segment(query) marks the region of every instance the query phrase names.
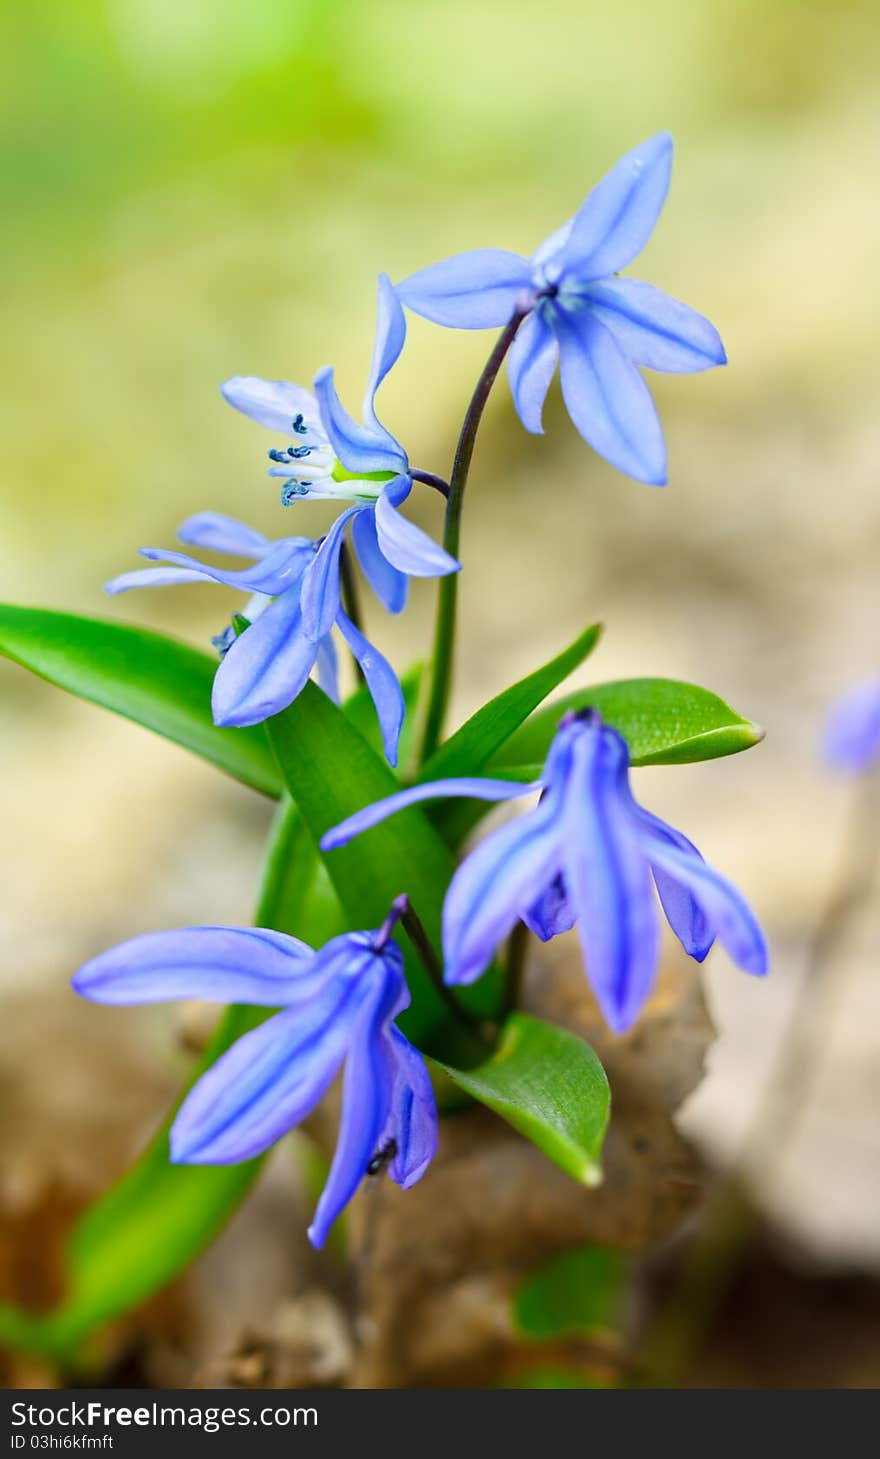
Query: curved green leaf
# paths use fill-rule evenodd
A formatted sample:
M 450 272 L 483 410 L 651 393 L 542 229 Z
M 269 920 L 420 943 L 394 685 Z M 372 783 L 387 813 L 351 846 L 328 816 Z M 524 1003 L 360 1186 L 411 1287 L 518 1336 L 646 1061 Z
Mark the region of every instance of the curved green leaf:
M 627 740 L 633 765 L 692 763 L 737 753 L 758 744 L 765 734 L 760 727 L 739 715 L 714 693 L 687 682 L 655 678 L 643 678 L 605 683 L 574 692 L 534 714 L 507 742 L 502 751 L 493 758 L 493 770 L 520 765 L 524 774 L 543 763 L 561 717 L 566 710 L 592 707 Z
M 517 1292 L 514 1301 L 514 1318 L 519 1331 L 534 1340 L 566 1337 L 597 1330 L 614 1330 L 618 1324 L 625 1267 L 622 1253 L 614 1248 L 593 1245 L 576 1247 L 560 1253 L 530 1273 Z
M 131 720 L 192 751 L 250 787 L 275 798 L 281 794 L 282 783 L 262 725 L 245 728 L 221 728 L 214 726 L 211 713 L 211 688 L 218 660 L 181 642 L 139 627 L 42 609 L 2 604 L 0 608 L 0 652 L 58 687 Z
M 567 1030 L 521 1012 L 513 1012 L 506 1021 L 497 1049 L 486 1062 L 465 1070 L 442 1066 L 461 1089 L 499 1114 L 571 1176 L 590 1187 L 601 1182 L 602 1173 L 599 1161 L 610 1112 L 610 1090 L 605 1072 L 596 1054 L 584 1041 Z
M 515 731 L 547 696 L 586 659 L 597 643 L 601 633 L 601 625 L 595 624 L 588 628 L 562 653 L 488 702 L 451 736 L 421 768 L 417 777 L 419 782 L 476 774 L 499 752 Z

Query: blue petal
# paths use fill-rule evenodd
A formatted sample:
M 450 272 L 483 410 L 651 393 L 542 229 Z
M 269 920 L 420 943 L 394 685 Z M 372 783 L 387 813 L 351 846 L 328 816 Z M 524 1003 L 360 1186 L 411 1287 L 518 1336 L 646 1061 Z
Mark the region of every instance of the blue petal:
M 196 573 L 209 580 L 250 593 L 257 592 L 273 596 L 284 592 L 301 578 L 314 555 L 314 544 L 308 538 L 289 538 L 276 541 L 269 552 L 259 561 L 247 568 L 238 570 L 219 569 L 202 563 L 189 555 L 170 550 L 147 548 L 140 549 L 140 555 L 150 560 L 165 562 Z
M 531 931 L 545 943 L 554 937 L 572 929 L 575 924 L 575 915 L 571 904 L 567 896 L 562 876 L 558 874 L 534 904 L 522 913 L 522 919 Z
M 312 959 L 312 949 L 298 939 L 271 930 L 228 927 L 189 927 L 181 929 L 144 934 L 122 943 L 86 963 L 72 978 L 73 989 L 82 996 L 98 1003 L 119 1005 L 148 1003 L 178 999 L 200 999 L 223 1002 L 238 1002 L 273 1007 L 287 1003 L 295 995 L 296 981 L 301 977 L 303 960 Z
M 273 544 L 264 535 L 234 518 L 210 510 L 190 516 L 180 527 L 177 534 L 179 540 L 189 545 L 234 556 L 261 558 Z
M 377 967 L 372 986 L 364 997 L 351 1033 L 344 1077 L 340 1126 L 336 1149 L 327 1182 L 319 1200 L 308 1235 L 316 1249 L 323 1245 L 335 1220 L 355 1193 L 378 1147 L 391 1105 L 392 1084 L 385 1044 L 386 1026 L 396 1011 L 406 999 L 401 960 L 399 965 L 386 962 L 379 977 Z
M 359 562 L 372 589 L 388 611 L 397 614 L 405 608 L 408 594 L 408 577 L 392 565 L 381 551 L 378 540 L 374 511 L 363 511 L 355 517 L 352 528 L 352 538 Z
M 319 686 L 326 695 L 337 705 L 341 703 L 338 675 L 338 657 L 332 636 L 328 634 L 317 643 L 316 670 L 316 679 Z
M 704 961 L 714 942 L 714 930 L 698 901 L 692 896 L 686 886 L 657 867 L 652 867 L 654 880 L 668 923 L 687 954 L 699 962 Z M 681 833 L 633 801 L 633 808 L 637 817 L 652 836 L 677 848 L 687 855 L 701 861 L 702 857 L 696 847 Z
M 272 381 L 254 377 L 232 377 L 221 385 L 220 390 L 225 400 L 237 410 L 262 425 L 291 437 L 294 421 L 301 416 L 307 429 L 298 431 L 295 436 L 298 444 L 321 445 L 326 439 L 320 424 L 319 410 L 314 396 L 305 388 L 286 381 Z
M 171 1156 L 174 1163 L 235 1164 L 261 1153 L 294 1127 L 314 1108 L 334 1079 L 343 1058 L 360 1001 L 356 984 L 333 982 L 304 1006 L 286 1009 L 243 1037 L 204 1074 L 186 1099 L 171 1130 Z
M 326 851 L 336 849 L 401 810 L 427 800 L 452 797 L 476 798 L 492 801 L 501 801 L 525 796 L 540 788 L 539 781 L 531 784 L 474 777 L 464 777 L 424 783 L 410 787 L 363 808 L 324 834 L 320 843 L 321 850 Z
M 342 550 L 345 530 L 350 519 L 363 508 L 359 505 L 347 509 L 336 520 L 327 534 L 305 573 L 302 584 L 301 598 L 303 629 L 307 636 L 315 642 L 331 631 L 340 607 L 340 555 Z
M 857 773 L 870 769 L 880 758 L 880 677 L 873 677 L 859 683 L 837 702 L 829 717 L 825 734 L 825 753 L 829 763 L 838 769 Z
M 378 299 L 376 331 L 371 369 L 363 406 L 364 420 L 384 431 L 376 417 L 374 407 L 374 397 L 380 385 L 399 357 L 404 345 L 406 336 L 406 322 L 402 307 L 387 275 L 383 273 L 378 278 Z
M 415 577 L 437 577 L 458 571 L 461 565 L 428 535 L 400 514 L 396 509 L 410 494 L 413 484 L 408 476 L 400 475 L 386 485 L 376 503 L 375 518 L 379 547 L 390 563 L 400 571 Z
M 575 314 L 559 310 L 555 321 L 561 349 L 561 383 L 565 402 L 575 426 L 592 447 L 622 472 L 648 484 L 663 485 L 666 479 L 665 449 L 661 429 L 650 393 L 634 365 L 629 362 L 610 330 L 586 312 Z
M 767 972 L 768 956 L 764 936 L 754 914 L 743 896 L 734 885 L 700 858 L 648 833 L 644 841 L 644 849 L 656 873 L 658 869 L 680 884 L 699 904 L 708 922 L 734 962 L 744 970 L 759 976 Z
M 481 249 L 459 254 L 415 273 L 396 286 L 396 292 L 404 304 L 414 312 L 438 324 L 455 328 L 480 329 L 505 325 L 511 318 L 521 292 L 532 284 L 530 264 L 517 254 L 499 249 Z
M 438 1142 L 438 1121 L 434 1090 L 423 1058 L 393 1023 L 386 1032 L 386 1053 L 391 1066 L 392 1092 L 390 1109 L 386 1125 L 379 1137 L 379 1149 L 385 1148 L 389 1141 L 393 1141 L 395 1153 L 388 1167 L 389 1176 L 405 1190 L 415 1184 L 422 1176 L 436 1153 Z
M 633 1024 L 650 992 L 656 971 L 659 950 L 657 918 L 648 864 L 641 847 L 625 795 L 620 794 L 620 780 L 626 769 L 627 750 L 619 736 L 600 727 L 586 727 L 573 745 L 570 774 L 564 794 L 563 841 L 564 849 L 563 874 L 568 896 L 575 912 L 586 968 L 602 1012 L 613 1031 L 621 1034 Z
M 170 567 L 140 569 L 121 574 L 105 583 L 102 590 L 112 597 L 128 590 L 149 587 L 161 587 L 196 582 L 213 581 L 207 572 L 196 568 L 175 568 Z
M 497 946 L 534 903 L 537 895 L 557 876 L 561 858 L 559 831 L 559 796 L 550 791 L 534 809 L 491 834 L 458 867 L 446 893 L 443 912 L 444 981 L 451 984 L 470 983 L 480 976 L 491 960 Z
M 554 261 L 569 277 L 580 282 L 601 278 L 620 271 L 642 250 L 651 234 L 666 198 L 671 174 L 673 143 L 668 133 L 661 133 L 625 155 L 591 192 L 574 219 L 567 239 Z
M 613 278 L 590 284 L 585 296 L 597 317 L 611 329 L 626 355 L 638 365 L 660 371 L 675 373 L 699 372 L 728 362 L 720 336 L 710 321 L 686 305 L 642 281 Z
M 406 710 L 403 693 L 396 674 L 386 659 L 360 632 L 342 610 L 338 611 L 337 621 L 339 628 L 361 668 L 375 707 L 382 735 L 384 752 L 389 763 L 393 768 L 397 764 L 400 735 Z
M 508 356 L 508 369 L 511 388 L 517 412 L 524 427 L 533 434 L 543 433 L 542 412 L 545 398 L 558 362 L 559 352 L 557 338 L 537 310 L 525 320 L 518 331 Z
M 212 699 L 214 722 L 218 725 L 242 726 L 258 723 L 286 708 L 301 691 L 309 677 L 317 656 L 317 645 L 303 634 L 298 585 L 276 599 L 234 643 L 221 662 L 214 680 Z
M 406 455 L 402 448 L 386 430 L 374 422 L 364 426 L 355 421 L 342 406 L 335 388 L 333 368 L 327 366 L 317 374 L 314 382 L 323 424 L 338 458 L 344 467 L 351 472 L 398 471 L 407 467 Z

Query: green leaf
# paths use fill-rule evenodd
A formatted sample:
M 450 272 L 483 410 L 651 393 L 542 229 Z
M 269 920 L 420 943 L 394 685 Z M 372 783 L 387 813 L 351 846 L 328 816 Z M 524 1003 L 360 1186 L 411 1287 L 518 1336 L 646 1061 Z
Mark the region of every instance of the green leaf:
M 400 785 L 392 771 L 336 705 L 310 683 L 289 709 L 267 721 L 267 730 L 291 793 L 315 842 L 330 828 L 367 804 L 393 793 Z M 325 857 L 326 868 L 352 928 L 371 929 L 381 925 L 394 898 L 407 892 L 435 948 L 439 948 L 442 901 L 454 867 L 448 848 L 420 810 L 411 807 Z M 447 1006 L 403 939 L 412 1005 L 399 1020 L 406 1033 L 419 1047 L 448 1050 L 453 1031 Z M 463 1000 L 474 1011 L 488 1017 L 496 1013 L 501 999 L 497 975 L 489 974 L 467 991 Z
M 57 1310 L 39 1318 L 15 1308 L 0 1308 L 0 1338 L 68 1364 L 85 1338 L 98 1326 L 137 1306 L 188 1266 L 224 1225 L 248 1191 L 262 1166 L 261 1158 L 230 1166 L 171 1165 L 168 1134 L 176 1108 L 137 1162 L 83 1215 L 72 1231 L 68 1244 L 65 1297 Z M 266 860 L 255 924 L 292 932 L 317 945 L 345 928 L 343 913 L 298 810 L 285 797 L 278 809 Z M 241 1036 L 271 1015 L 271 1009 L 234 1006 L 227 1010 L 190 1084 Z
M 633 765 L 692 763 L 733 754 L 758 744 L 765 734 L 760 727 L 740 716 L 714 693 L 685 682 L 655 678 L 641 678 L 597 685 L 568 695 L 534 714 L 509 740 L 492 762 L 493 773 L 506 774 L 506 767 L 518 766 L 524 778 L 530 778 L 535 767 L 542 766 L 560 718 L 567 709 L 595 708 L 628 742 Z
M 578 667 L 593 650 L 601 634 L 601 625 L 595 624 L 588 628 L 562 653 L 488 702 L 451 736 L 423 766 L 418 775 L 418 782 L 476 774 L 499 752 L 514 732 L 554 689 Z
M 590 1187 L 599 1183 L 602 1177 L 599 1161 L 610 1112 L 610 1090 L 604 1069 L 591 1047 L 571 1032 L 521 1012 L 513 1012 L 506 1021 L 497 1049 L 488 1060 L 476 1067 L 464 1070 L 442 1065 L 458 1087 L 499 1114 L 571 1176 Z
M 214 658 L 180 642 L 142 628 L 42 609 L 0 604 L 0 653 L 64 690 L 129 719 L 194 752 L 252 788 L 277 798 L 282 790 L 281 780 L 262 725 L 245 728 L 218 728 L 212 723 L 211 688 L 218 662 Z
M 613 1248 L 593 1245 L 577 1247 L 559 1254 L 530 1274 L 514 1298 L 514 1318 L 519 1330 L 526 1336 L 536 1340 L 566 1337 L 599 1330 L 615 1330 L 618 1325 L 625 1265 L 622 1254 Z

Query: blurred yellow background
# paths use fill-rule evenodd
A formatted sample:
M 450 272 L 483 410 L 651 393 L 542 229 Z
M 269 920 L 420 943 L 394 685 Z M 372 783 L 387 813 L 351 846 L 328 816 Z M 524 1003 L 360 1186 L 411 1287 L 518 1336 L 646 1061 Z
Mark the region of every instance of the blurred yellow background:
M 639 791 L 744 887 L 774 937 L 774 976 L 759 988 L 715 955 L 705 981 L 722 1036 L 684 1125 L 713 1158 L 733 1151 L 797 988 L 802 945 L 826 890 L 848 791 L 818 764 L 817 739 L 827 703 L 880 659 L 880 424 L 878 11 L 875 0 L 614 0 L 421 0 L 69 0 L 56 4 L 6 3 L 0 19 L 4 268 L 3 509 L 0 592 L 7 599 L 143 621 L 203 643 L 227 621 L 233 595 L 207 586 L 104 600 L 102 580 L 135 565 L 138 545 L 172 545 L 177 522 L 205 507 L 240 515 L 271 534 L 322 531 L 328 518 L 319 505 L 282 510 L 264 470 L 268 437 L 222 404 L 216 385 L 233 372 L 308 381 L 320 365 L 336 363 L 344 400 L 359 401 L 371 349 L 377 271 L 399 277 L 458 250 L 490 244 L 530 253 L 622 153 L 661 128 L 677 142 L 672 192 L 654 239 L 630 272 L 686 300 L 718 324 L 731 366 L 696 377 L 651 376 L 670 448 L 670 486 L 659 492 L 620 477 L 580 441 L 552 391 L 543 441 L 524 435 L 502 381 L 479 441 L 466 512 L 458 716 L 563 645 L 588 620 L 603 618 L 607 636 L 588 668 L 598 678 L 659 673 L 703 682 L 769 729 L 762 748 L 730 762 L 642 773 Z M 26 1131 L 71 1155 L 63 1121 L 71 1085 L 28 1073 L 47 1037 L 89 1024 L 129 1039 L 155 1110 L 155 1082 L 175 1083 L 166 1012 L 72 1012 L 64 982 L 80 961 L 122 935 L 174 923 L 249 918 L 268 807 L 176 749 L 59 694 L 6 663 L 0 667 L 0 706 L 7 832 L 0 845 L 9 1098 L 5 1122 L 20 1164 Z M 788 1232 L 822 1260 L 879 1262 L 877 918 L 854 948 L 811 1111 L 766 1200 Z M 446 332 L 414 319 L 405 355 L 380 396 L 380 412 L 420 466 L 446 474 L 462 412 L 492 336 Z M 398 666 L 425 650 L 434 589 L 424 584 L 403 621 L 369 620 Z M 64 1054 L 65 1080 L 84 1078 L 76 1050 Z M 421 501 L 420 521 L 438 527 L 436 503 Z

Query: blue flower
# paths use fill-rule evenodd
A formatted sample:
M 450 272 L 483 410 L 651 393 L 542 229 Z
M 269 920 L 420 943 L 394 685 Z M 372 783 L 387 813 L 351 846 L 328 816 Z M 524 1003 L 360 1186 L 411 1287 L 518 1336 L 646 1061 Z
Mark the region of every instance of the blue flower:
M 307 577 L 321 550 L 310 538 L 292 537 L 272 541 L 232 518 L 205 511 L 190 518 L 180 527 L 178 537 L 185 543 L 221 553 L 256 559 L 252 566 L 238 570 L 215 569 L 186 554 L 154 548 L 141 548 L 141 555 L 167 565 L 125 573 L 104 585 L 111 596 L 135 588 L 210 580 L 250 594 L 242 614 L 251 624 L 240 636 L 228 629 L 214 641 L 222 653 L 212 692 L 213 718 L 217 725 L 242 726 L 260 722 L 286 708 L 302 690 L 315 667 L 321 687 L 334 699 L 338 699 L 335 650 L 329 630 L 336 626 L 361 667 L 376 708 L 386 756 L 395 766 L 405 707 L 399 682 L 389 663 L 349 619 L 336 596 L 333 619 L 316 639 L 305 630 L 303 596 Z
M 548 238 L 528 260 L 505 250 L 483 249 L 461 254 L 413 274 L 396 287 L 400 299 L 413 311 L 444 326 L 474 329 L 505 325 L 518 310 L 528 315 L 518 331 L 508 357 L 510 383 L 519 417 L 528 432 L 541 433 L 543 401 L 559 362 L 563 395 L 574 425 L 593 448 L 624 473 L 650 484 L 663 485 L 666 479 L 665 445 L 654 404 L 637 366 L 674 373 L 696 372 L 727 362 L 719 335 L 708 320 L 645 282 L 616 277 L 646 245 L 665 201 L 671 173 L 672 138 L 663 132 L 626 155 L 593 190 L 573 219 Z
M 577 924 L 586 968 L 604 1015 L 614 1032 L 623 1032 L 633 1024 L 653 986 L 659 955 L 658 919 L 651 884 L 652 878 L 671 928 L 690 957 L 702 962 L 717 935 L 736 964 L 755 975 L 766 972 L 767 954 L 763 936 L 751 910 L 733 884 L 707 865 L 687 838 L 638 805 L 628 781 L 629 754 L 625 740 L 591 711 L 563 717 L 540 779 L 532 785 L 478 778 L 453 779 L 414 786 L 362 810 L 324 836 L 321 849 L 332 850 L 401 808 L 438 796 L 467 796 L 500 801 L 542 790 L 536 807 L 493 833 L 458 867 L 446 895 L 443 918 L 445 980 L 450 984 L 470 983 L 485 970 L 498 944 L 521 919 L 544 941 Z
M 170 1134 L 172 1161 L 187 1164 L 230 1164 L 256 1157 L 301 1122 L 323 1097 L 345 1059 L 341 1120 L 335 1156 L 308 1235 L 315 1247 L 322 1246 L 333 1223 L 371 1167 L 385 1165 L 392 1179 L 406 1190 L 422 1176 L 437 1148 L 437 1115 L 431 1083 L 423 1059 L 392 1022 L 410 1003 L 400 950 L 384 933 L 356 932 L 338 936 L 316 952 L 294 937 L 262 928 L 196 927 L 137 936 L 87 963 L 72 979 L 75 991 L 94 1002 L 127 1005 L 178 999 L 205 999 L 283 1009 L 240 1039 L 196 1082 L 179 1111 Z
M 839 769 L 858 773 L 869 770 L 880 761 L 880 676 L 873 676 L 850 689 L 834 706 L 829 716 L 825 734 L 825 754 L 830 764 Z
M 374 394 L 402 352 L 406 330 L 402 308 L 386 275 L 379 276 L 377 327 L 371 371 L 364 404 L 364 424 L 359 424 L 348 415 L 338 398 L 331 367 L 321 370 L 314 381 L 317 399 L 303 388 L 283 381 L 267 381 L 252 377 L 233 377 L 220 387 L 225 399 L 242 413 L 292 439 L 288 448 L 270 450 L 270 475 L 283 477 L 282 500 L 286 506 L 298 499 L 312 498 L 353 501 L 328 533 L 303 583 L 303 625 L 308 636 L 317 639 L 327 633 L 335 618 L 339 597 L 339 558 L 346 530 L 350 522 L 355 551 L 372 589 L 390 612 L 399 613 L 406 604 L 408 577 L 436 577 L 460 570 L 457 561 L 397 510 L 411 493 L 413 483 L 406 451 L 375 416 Z

